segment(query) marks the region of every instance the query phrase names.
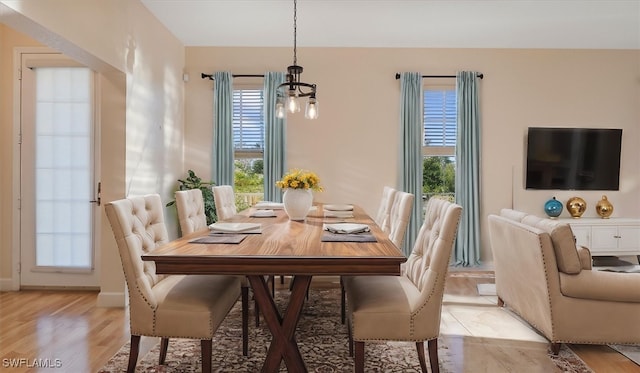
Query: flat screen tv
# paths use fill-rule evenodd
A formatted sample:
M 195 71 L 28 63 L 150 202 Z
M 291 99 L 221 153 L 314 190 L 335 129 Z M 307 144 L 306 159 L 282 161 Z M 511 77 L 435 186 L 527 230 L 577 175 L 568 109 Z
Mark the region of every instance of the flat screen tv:
M 526 189 L 582 190 L 619 190 L 620 157 L 621 151 L 622 129 L 568 128 L 529 127 L 527 139 Z

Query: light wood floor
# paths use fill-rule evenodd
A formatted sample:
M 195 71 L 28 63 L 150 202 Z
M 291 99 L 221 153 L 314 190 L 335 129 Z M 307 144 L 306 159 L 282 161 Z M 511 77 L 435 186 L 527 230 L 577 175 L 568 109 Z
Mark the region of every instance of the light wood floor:
M 127 312 L 123 309 L 100 308 L 95 306 L 97 293 L 82 291 L 42 291 L 31 290 L 18 292 L 0 292 L 0 371 L 13 373 L 26 372 L 95 372 L 105 364 L 130 337 L 128 329 L 129 325 Z M 571 345 L 572 349 L 597 373 L 620 372 L 624 373 L 640 372 L 640 368 L 622 355 L 605 346 L 579 346 Z M 451 295 L 470 296 L 477 295 L 477 283 L 494 283 L 491 272 L 452 272 L 447 280 L 446 293 Z M 327 287 L 338 286 L 336 281 L 314 281 L 312 287 Z M 528 352 L 523 350 L 522 354 L 513 354 L 513 361 L 508 362 L 507 366 L 518 366 L 517 359 Z M 483 348 L 490 351 L 493 342 L 489 340 L 482 340 Z M 503 350 L 504 341 L 495 341 L 495 350 Z M 33 368 L 36 364 L 49 366 L 49 368 Z M 499 359 L 509 359 L 511 355 L 502 354 Z M 278 288 L 286 288 L 287 284 L 281 286 L 277 280 Z M 339 313 L 339 304 L 335 309 Z M 547 359 L 544 355 L 539 359 Z

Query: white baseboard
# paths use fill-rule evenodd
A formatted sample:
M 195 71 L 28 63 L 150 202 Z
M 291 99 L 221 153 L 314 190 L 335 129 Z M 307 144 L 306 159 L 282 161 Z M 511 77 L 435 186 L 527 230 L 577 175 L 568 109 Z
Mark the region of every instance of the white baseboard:
M 102 291 L 98 294 L 97 301 L 97 307 L 121 308 L 125 307 L 126 303 L 126 297 L 125 292 L 106 292 Z
M 0 291 L 15 291 L 19 290 L 19 288 L 18 284 L 14 282 L 12 278 L 0 278 Z
M 97 300 L 97 306 L 101 307 L 122 308 L 126 306 L 127 301 L 125 292 L 105 292 L 101 291 L 98 295 Z M 0 278 L 0 291 L 16 291 L 20 290 L 19 285 L 10 278 Z

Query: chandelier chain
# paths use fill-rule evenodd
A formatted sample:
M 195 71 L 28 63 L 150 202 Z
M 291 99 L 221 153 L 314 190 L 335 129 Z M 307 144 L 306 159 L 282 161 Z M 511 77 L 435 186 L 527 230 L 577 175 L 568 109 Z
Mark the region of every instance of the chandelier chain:
M 293 65 L 297 65 L 297 2 L 298 1 L 294 0 L 294 58 Z

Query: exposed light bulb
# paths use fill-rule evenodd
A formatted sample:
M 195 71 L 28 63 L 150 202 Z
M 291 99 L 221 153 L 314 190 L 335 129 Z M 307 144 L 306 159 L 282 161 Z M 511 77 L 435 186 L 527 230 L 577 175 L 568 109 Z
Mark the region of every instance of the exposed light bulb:
M 287 111 L 291 113 L 295 113 L 300 111 L 300 105 L 296 96 L 294 95 L 289 95 L 287 98 Z
M 281 99 L 278 99 L 277 103 L 276 104 L 276 117 L 280 119 L 286 118 L 285 117 L 285 109 L 284 104 Z
M 310 98 L 306 105 L 305 116 L 308 119 L 317 119 L 319 114 L 319 108 L 317 100 L 314 98 Z

